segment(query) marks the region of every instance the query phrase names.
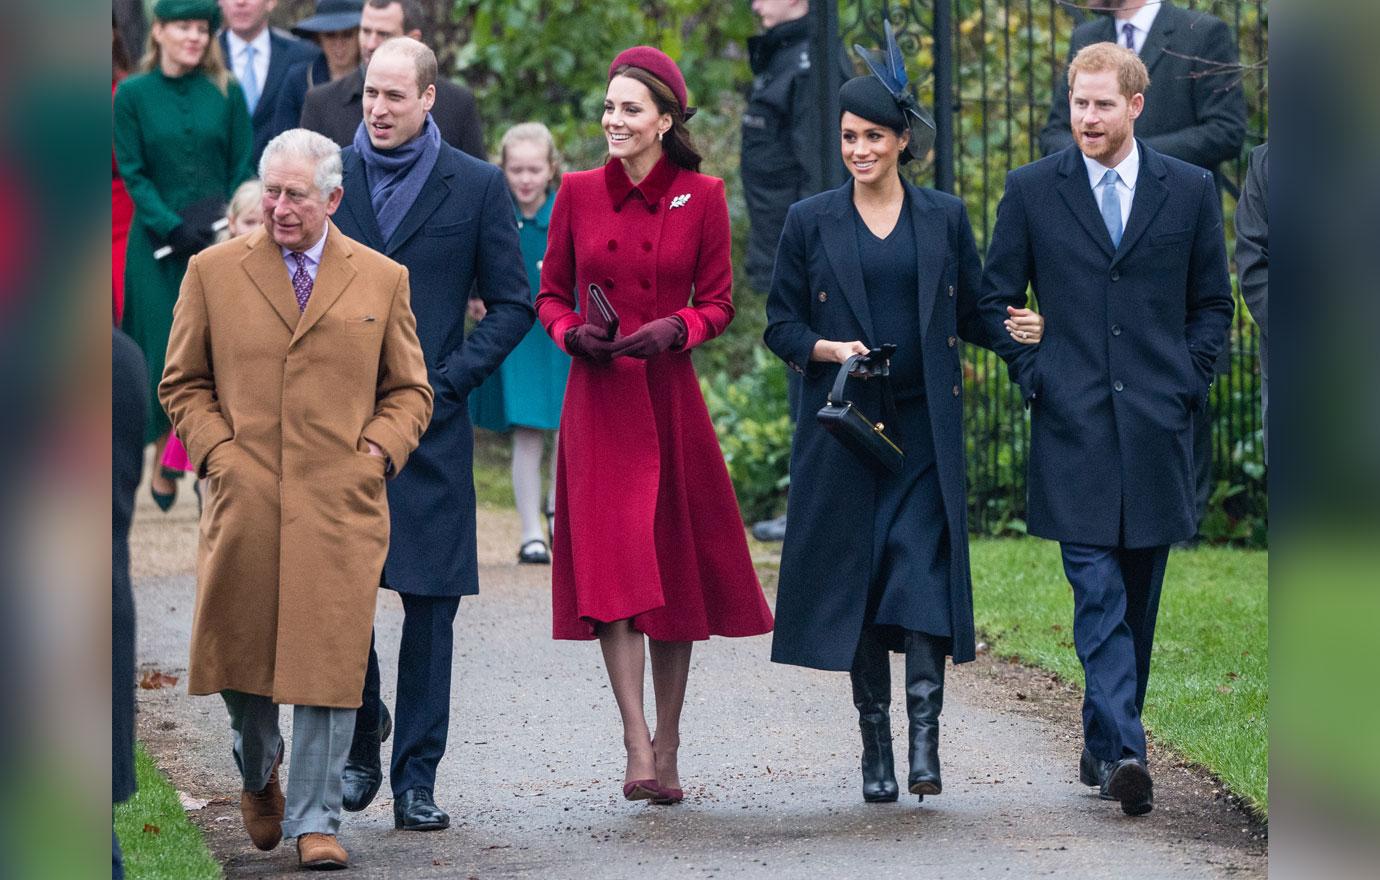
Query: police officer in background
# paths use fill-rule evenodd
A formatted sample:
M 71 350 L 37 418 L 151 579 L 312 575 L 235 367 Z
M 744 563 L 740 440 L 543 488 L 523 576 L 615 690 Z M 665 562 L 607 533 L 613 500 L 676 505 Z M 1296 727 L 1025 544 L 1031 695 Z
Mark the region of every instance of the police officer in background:
M 770 288 L 778 240 L 790 205 L 829 187 L 821 156 L 821 137 L 837 138 L 837 130 L 825 131 L 819 127 L 819 112 L 811 76 L 809 0 L 752 0 L 751 7 L 765 31 L 748 40 L 749 60 L 754 77 L 742 123 L 741 154 L 741 179 L 750 222 L 745 268 L 751 288 L 764 296 Z M 785 516 L 756 524 L 752 533 L 760 540 L 783 540 L 785 529 Z M 840 82 L 854 74 L 839 51 Z M 793 409 L 798 383 L 792 374 L 790 380 Z

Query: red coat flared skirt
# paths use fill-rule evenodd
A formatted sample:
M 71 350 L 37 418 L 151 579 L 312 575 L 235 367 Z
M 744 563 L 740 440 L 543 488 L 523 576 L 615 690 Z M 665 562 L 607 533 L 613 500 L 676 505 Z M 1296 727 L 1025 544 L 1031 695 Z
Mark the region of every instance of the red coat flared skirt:
M 553 570 L 553 637 L 560 639 L 592 639 L 596 623 L 632 618 L 634 628 L 657 640 L 684 641 L 770 632 L 773 620 L 753 568 L 738 507 L 688 350 L 723 331 L 732 317 L 728 219 L 722 181 L 676 168 L 665 160 L 634 188 L 616 161 L 602 169 L 565 175 L 553 209 L 537 307 L 541 322 L 560 346 L 566 331 L 584 320 L 571 294 L 593 282 L 602 286 L 619 315 L 625 335 L 654 318 L 678 314 L 688 327 L 685 349 L 644 359 L 620 358 L 605 366 L 578 359 L 572 363 L 562 415 L 558 454 Z

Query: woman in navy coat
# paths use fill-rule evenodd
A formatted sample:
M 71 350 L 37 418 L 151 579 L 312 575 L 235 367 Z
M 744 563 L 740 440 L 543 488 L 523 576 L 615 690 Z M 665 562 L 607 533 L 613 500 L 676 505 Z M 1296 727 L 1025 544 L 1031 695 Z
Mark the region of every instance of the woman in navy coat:
M 946 654 L 961 663 L 974 658 L 974 630 L 967 544 L 960 340 L 989 345 L 976 305 L 981 268 L 966 210 L 959 198 L 903 182 L 896 167 L 918 153 L 903 103 L 875 76 L 852 78 L 840 89 L 842 158 L 853 180 L 791 206 L 779 246 L 767 310 L 766 344 L 804 378 L 792 454 L 788 525 L 781 563 L 772 660 L 828 670 L 849 670 L 863 738 L 864 800 L 895 801 L 898 795 L 891 750 L 889 650 L 905 651 L 907 707 L 910 722 L 909 791 L 922 797 L 942 790 L 937 748 Z M 887 343 L 896 344 L 889 377 L 897 406 L 887 430 L 899 436 L 906 460 L 900 474 L 878 473 L 826 432 L 815 419 L 842 364 L 850 356 Z M 879 380 L 853 379 L 846 395 L 866 413 L 880 418 L 884 403 Z M 1040 317 L 1019 309 L 1007 327 L 1022 342 L 1039 340 Z

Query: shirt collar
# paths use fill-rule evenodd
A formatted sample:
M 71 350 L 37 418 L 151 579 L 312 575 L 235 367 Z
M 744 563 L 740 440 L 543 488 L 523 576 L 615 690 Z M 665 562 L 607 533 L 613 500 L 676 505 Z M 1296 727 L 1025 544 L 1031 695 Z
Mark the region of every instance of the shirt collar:
M 663 151 L 662 156 L 643 180 L 635 186 L 628 177 L 621 160 L 611 157 L 604 167 L 605 184 L 614 210 L 619 212 L 634 192 L 643 200 L 648 213 L 655 213 L 658 204 L 667 191 L 678 174 L 678 168 L 669 158 Z
M 1139 151 L 1138 143 L 1123 161 L 1114 168 L 1128 189 L 1134 190 L 1137 180 L 1140 162 Z M 1083 159 L 1088 173 L 1091 187 L 1095 190 L 1101 183 L 1108 169 L 1106 166 L 1095 160 L 1083 155 Z
M 554 193 L 549 191 L 544 201 L 532 218 L 528 219 L 522 215 L 521 209 L 514 203 L 516 219 L 521 223 L 529 223 L 543 230 L 548 228 L 554 200 Z
M 1162 4 L 1156 0 L 1152 0 L 1137 10 L 1128 20 L 1118 20 L 1116 30 L 1119 35 L 1124 24 L 1129 23 L 1141 34 L 1147 34 L 1160 10 Z
M 232 31 L 226 30 L 227 41 L 232 63 L 237 60 L 247 45 L 253 45 L 258 58 L 267 58 L 270 50 L 270 28 L 266 26 L 255 38 L 247 43 Z
M 313 266 L 319 266 L 330 226 L 328 221 L 320 238 L 316 243 L 306 250 L 301 252 Z M 290 249 L 279 246 L 284 260 L 292 260 L 292 254 L 296 253 Z

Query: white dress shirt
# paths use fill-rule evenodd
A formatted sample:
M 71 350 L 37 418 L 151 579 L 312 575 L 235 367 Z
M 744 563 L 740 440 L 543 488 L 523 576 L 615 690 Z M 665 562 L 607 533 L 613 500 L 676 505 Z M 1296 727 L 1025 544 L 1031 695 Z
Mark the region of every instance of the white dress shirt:
M 228 29 L 226 33 L 232 69 L 237 79 L 242 83 L 246 80 L 246 48 L 252 44 L 255 50 L 254 67 L 255 80 L 261 95 L 265 87 L 269 67 L 271 46 L 269 27 L 264 27 L 254 39 L 247 42 Z
M 1120 200 L 1120 210 L 1123 230 L 1126 228 L 1132 206 L 1139 169 L 1139 151 L 1137 146 L 1132 149 L 1127 157 L 1115 167 L 1118 177 L 1116 184 Z M 1101 206 L 1104 195 L 1105 185 L 1102 180 L 1109 168 L 1098 161 L 1083 155 L 1091 186 L 1097 205 Z
M 1139 55 L 1144 47 L 1146 38 L 1155 19 L 1161 7 L 1160 0 L 1150 0 L 1128 19 L 1114 19 L 1116 35 L 1116 44 L 1125 47 L 1124 27 L 1128 24 L 1132 27 L 1132 49 Z
M 329 225 L 328 223 L 319 240 L 313 245 L 302 253 L 306 258 L 306 269 L 314 284 L 324 248 L 325 239 L 328 233 Z M 297 262 L 294 256 L 295 251 L 279 246 L 291 280 L 297 269 Z

